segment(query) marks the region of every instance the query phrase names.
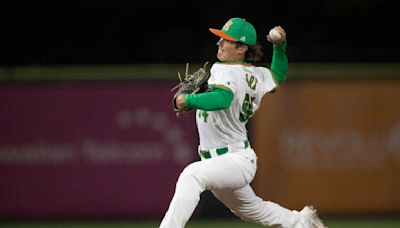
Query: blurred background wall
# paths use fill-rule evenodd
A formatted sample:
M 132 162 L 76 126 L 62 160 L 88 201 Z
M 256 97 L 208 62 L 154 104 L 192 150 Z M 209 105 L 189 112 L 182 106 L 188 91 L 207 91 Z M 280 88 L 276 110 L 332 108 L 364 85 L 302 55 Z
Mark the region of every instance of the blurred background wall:
M 400 214 L 400 104 L 400 37 L 396 31 L 400 4 L 396 1 L 370 0 L 332 1 L 255 1 L 248 2 L 216 1 L 192 2 L 156 1 L 77 1 L 35 2 L 1 1 L 0 62 L 0 218 L 147 218 L 160 219 L 168 206 L 180 171 L 189 163 L 196 160 L 197 134 L 193 115 L 178 120 L 171 108 L 171 89 L 177 82 L 177 72 L 183 72 L 186 62 L 192 63 L 192 70 L 206 61 L 215 62 L 217 38 L 208 31 L 208 27 L 221 28 L 230 17 L 242 17 L 254 24 L 265 53 L 262 64 L 269 65 L 273 48 L 263 39 L 271 27 L 279 24 L 286 29 L 288 37 L 289 72 L 287 82 L 275 93 L 267 96 L 262 107 L 249 124 L 251 142 L 260 157 L 259 169 L 253 185 L 257 193 L 264 198 L 294 209 L 300 209 L 305 204 L 315 204 L 324 215 Z M 195 217 L 231 216 L 230 212 L 205 192 Z

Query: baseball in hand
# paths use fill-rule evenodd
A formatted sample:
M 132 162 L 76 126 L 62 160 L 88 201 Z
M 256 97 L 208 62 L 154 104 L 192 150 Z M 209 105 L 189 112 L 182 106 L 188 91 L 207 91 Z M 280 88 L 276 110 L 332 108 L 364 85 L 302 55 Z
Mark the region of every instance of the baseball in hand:
M 282 37 L 281 33 L 276 29 L 274 28 L 270 30 L 269 33 L 269 39 L 274 42 L 281 41 Z

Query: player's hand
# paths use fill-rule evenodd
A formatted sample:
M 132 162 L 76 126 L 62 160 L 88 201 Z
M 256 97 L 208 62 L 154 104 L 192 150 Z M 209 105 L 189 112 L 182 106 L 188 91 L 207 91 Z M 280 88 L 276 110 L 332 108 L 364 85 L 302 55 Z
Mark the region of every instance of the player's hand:
M 188 110 L 184 109 L 186 108 L 185 102 L 186 96 L 186 94 L 179 94 L 176 98 L 175 102 L 175 106 L 176 108 L 174 110 L 176 114 L 177 117 L 185 117 L 187 115 L 188 111 Z
M 176 98 L 176 109 L 179 110 L 184 110 L 186 106 L 185 105 L 186 94 L 179 94 Z
M 280 26 L 275 26 L 275 27 L 271 29 L 269 34 L 266 37 L 267 40 L 273 44 L 275 44 L 279 45 L 286 41 L 286 33 L 284 29 Z M 275 31 L 278 32 L 276 35 Z M 274 30 L 274 32 L 271 31 Z

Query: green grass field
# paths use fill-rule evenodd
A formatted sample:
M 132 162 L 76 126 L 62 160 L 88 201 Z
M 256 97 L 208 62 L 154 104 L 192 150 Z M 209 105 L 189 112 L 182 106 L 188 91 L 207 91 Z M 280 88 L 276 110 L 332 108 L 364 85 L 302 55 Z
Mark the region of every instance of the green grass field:
M 87 221 L 73 222 L 69 221 L 63 222 L 58 221 L 54 222 L 49 221 L 47 222 L 4 222 L 0 222 L 0 227 L 19 228 L 38 228 L 36 227 L 45 228 L 129 228 L 157 228 L 159 224 L 155 221 L 144 221 L 140 222 L 136 221 Z M 323 220 L 329 228 L 400 228 L 400 217 L 393 217 L 391 218 L 332 218 Z M 263 226 L 243 222 L 239 220 L 193 220 L 187 224 L 186 228 L 257 228 Z

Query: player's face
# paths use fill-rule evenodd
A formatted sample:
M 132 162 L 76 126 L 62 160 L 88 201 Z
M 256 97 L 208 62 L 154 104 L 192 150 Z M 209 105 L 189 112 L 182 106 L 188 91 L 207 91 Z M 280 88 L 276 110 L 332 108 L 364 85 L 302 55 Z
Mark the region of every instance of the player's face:
M 233 62 L 242 61 L 244 58 L 244 53 L 241 49 L 241 47 L 237 47 L 236 42 L 229 41 L 221 38 L 217 43 L 218 48 L 217 57 L 220 61 L 225 62 Z

